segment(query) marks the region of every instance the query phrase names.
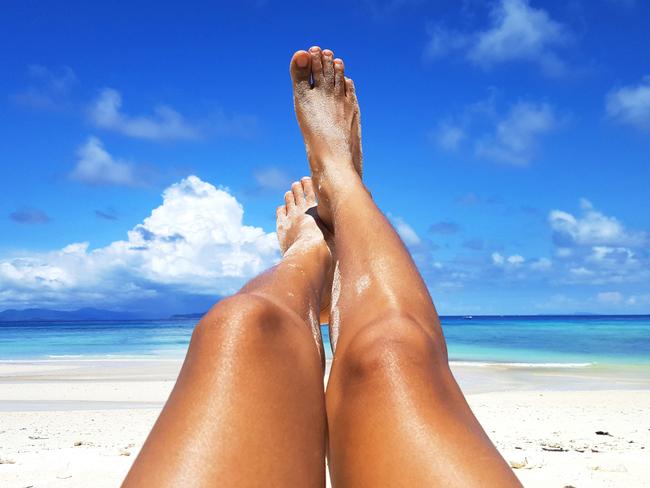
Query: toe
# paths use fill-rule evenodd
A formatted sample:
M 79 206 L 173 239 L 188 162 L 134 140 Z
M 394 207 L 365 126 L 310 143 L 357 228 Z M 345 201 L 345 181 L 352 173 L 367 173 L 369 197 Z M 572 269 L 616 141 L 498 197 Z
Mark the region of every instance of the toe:
M 305 50 L 295 52 L 291 60 L 290 71 L 295 88 L 306 89 L 310 88 L 310 65 L 311 57 Z
M 309 51 L 311 58 L 311 69 L 313 84 L 315 86 L 320 86 L 323 82 L 323 72 L 322 53 L 320 47 L 316 46 L 312 46 Z
M 286 217 L 286 207 L 285 205 L 281 205 L 276 208 L 276 218 L 279 219 Z
M 356 103 L 356 94 L 355 87 L 354 83 L 352 79 L 346 77 L 345 79 L 346 95 L 351 98 L 352 98 L 355 103 Z
M 335 85 L 334 64 L 333 58 L 334 54 L 331 50 L 326 49 L 322 51 L 323 70 L 324 76 L 324 85 L 328 88 L 333 89 Z
M 334 60 L 335 85 L 335 93 L 340 94 L 338 95 L 345 96 L 345 88 L 344 65 L 343 60 L 338 58 Z
M 286 211 L 287 215 L 295 206 L 295 201 L 293 193 L 291 191 L 287 191 L 284 196 Z
M 302 188 L 305 195 L 307 204 L 311 207 L 311 206 L 316 205 L 316 197 L 313 185 L 312 179 L 309 177 L 305 177 L 301 179 Z
M 300 182 L 294 182 L 291 186 L 291 191 L 293 195 L 295 203 L 298 207 L 305 206 L 305 196 L 303 192 L 302 186 Z

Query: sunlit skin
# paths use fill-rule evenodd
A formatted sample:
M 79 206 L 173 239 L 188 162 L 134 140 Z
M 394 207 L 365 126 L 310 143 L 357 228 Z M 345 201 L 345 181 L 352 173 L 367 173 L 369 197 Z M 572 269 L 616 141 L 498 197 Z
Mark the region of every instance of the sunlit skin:
M 377 207 L 361 179 L 361 138 L 358 107 L 353 82 L 345 77 L 343 61 L 334 58 L 332 51 L 315 48 L 294 53 L 290 66 L 296 114 L 304 137 L 312 176 L 294 184 L 277 211 L 278 236 L 283 257 L 279 264 L 248 283 L 240 292 L 214 306 L 196 327 L 176 385 L 123 486 L 321 487 L 325 484 L 325 453 L 334 487 L 428 487 L 432 486 L 487 487 L 521 486 L 476 420 L 449 369 L 445 341 L 433 302 L 417 269 L 397 233 Z M 317 316 L 328 303 L 334 357 L 326 394 L 323 390 L 323 352 Z

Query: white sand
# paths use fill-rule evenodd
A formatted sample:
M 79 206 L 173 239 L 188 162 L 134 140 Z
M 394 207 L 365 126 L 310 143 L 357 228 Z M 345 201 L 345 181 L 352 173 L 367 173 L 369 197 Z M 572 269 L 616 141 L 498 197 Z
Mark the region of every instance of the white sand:
M 473 409 L 494 442 L 527 487 L 650 487 L 650 380 L 643 370 L 636 374 L 607 371 L 573 371 L 553 369 L 457 366 L 454 371 Z M 0 487 L 114 487 L 119 485 L 156 418 L 172 386 L 181 361 L 46 361 L 0 363 Z M 610 435 L 597 435 L 595 431 L 605 431 Z

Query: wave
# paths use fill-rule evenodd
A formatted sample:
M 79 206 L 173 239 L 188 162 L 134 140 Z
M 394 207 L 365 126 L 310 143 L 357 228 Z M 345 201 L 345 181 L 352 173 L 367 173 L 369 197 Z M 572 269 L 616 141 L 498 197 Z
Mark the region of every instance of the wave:
M 145 362 L 150 361 L 177 361 L 184 356 L 175 357 L 169 356 L 158 356 L 149 354 L 135 355 L 122 355 L 118 354 L 102 355 L 88 354 L 86 355 L 48 355 L 44 358 L 38 358 L 0 359 L 0 362 L 51 362 L 55 361 L 86 362 L 100 361 L 107 362 L 136 361 L 141 361 Z
M 450 361 L 451 366 L 483 367 L 494 367 L 525 368 L 583 368 L 592 366 L 596 364 L 592 362 L 574 363 L 548 362 L 542 363 L 520 362 L 495 362 L 473 361 Z

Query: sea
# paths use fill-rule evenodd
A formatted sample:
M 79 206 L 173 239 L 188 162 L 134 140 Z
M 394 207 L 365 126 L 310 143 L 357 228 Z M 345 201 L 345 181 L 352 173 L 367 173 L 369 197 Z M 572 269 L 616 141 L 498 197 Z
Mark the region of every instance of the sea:
M 497 364 L 540 367 L 586 367 L 596 365 L 627 365 L 650 366 L 650 316 L 590 316 L 500 316 L 442 317 L 441 321 L 448 346 L 450 362 L 460 364 L 486 365 Z M 75 359 L 181 358 L 185 355 L 192 331 L 198 319 L 170 319 L 164 320 L 103 321 L 0 322 L 0 361 Z M 325 325 L 322 330 L 327 356 L 332 356 L 328 330 Z

